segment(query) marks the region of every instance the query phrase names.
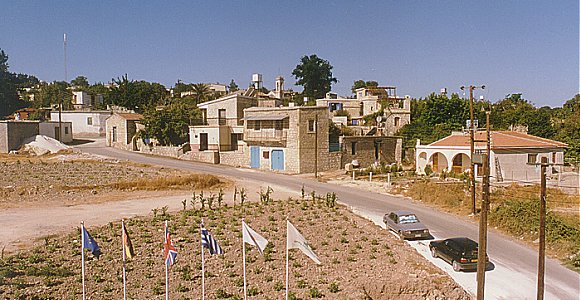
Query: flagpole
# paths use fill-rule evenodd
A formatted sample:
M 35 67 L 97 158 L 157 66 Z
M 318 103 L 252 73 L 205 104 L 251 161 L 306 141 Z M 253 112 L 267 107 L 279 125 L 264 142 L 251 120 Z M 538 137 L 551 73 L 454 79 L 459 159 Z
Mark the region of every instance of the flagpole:
M 123 299 L 126 300 L 126 255 L 125 250 L 126 252 L 125 245 L 125 231 L 124 220 L 122 219 L 122 249 L 123 269 Z
M 85 261 L 84 254 L 84 221 L 81 221 L 81 247 L 82 267 L 82 282 L 83 296 L 83 300 L 87 299 L 86 298 L 85 279 L 85 268 L 84 259 Z
M 243 263 L 244 281 L 244 300 L 248 299 L 247 298 L 247 292 L 246 273 L 246 251 L 245 242 L 242 236 L 243 252 Z M 244 220 L 242 217 L 242 233 L 244 233 Z
M 286 255 L 286 300 L 288 300 L 289 292 L 289 260 L 288 241 L 288 217 L 287 220 L 287 236 Z
M 167 258 L 165 261 L 165 267 L 166 285 L 166 300 L 170 299 L 169 298 L 168 293 L 168 286 L 169 282 L 168 277 L 168 267 Z M 167 242 L 167 234 L 168 230 L 167 225 L 167 220 L 165 220 L 165 228 L 164 232 L 165 236 L 165 242 Z M 168 255 L 170 255 L 169 253 Z
M 202 239 L 200 239 L 201 247 L 202 273 L 202 300 L 206 299 L 205 298 L 205 279 L 204 260 L 204 254 L 203 243 Z M 203 228 L 203 217 L 202 220 L 200 227 L 200 235 Z M 201 235 L 200 236 L 201 238 Z

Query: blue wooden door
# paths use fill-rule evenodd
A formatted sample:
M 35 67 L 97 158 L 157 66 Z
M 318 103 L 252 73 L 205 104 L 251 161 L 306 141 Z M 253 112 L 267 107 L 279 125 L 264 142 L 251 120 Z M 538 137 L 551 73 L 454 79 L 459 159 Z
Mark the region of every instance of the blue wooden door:
M 283 150 L 272 150 L 271 158 L 272 160 L 272 170 L 284 170 L 284 154 Z
M 253 168 L 260 168 L 260 147 L 252 146 L 251 145 L 250 150 L 251 158 L 250 167 Z

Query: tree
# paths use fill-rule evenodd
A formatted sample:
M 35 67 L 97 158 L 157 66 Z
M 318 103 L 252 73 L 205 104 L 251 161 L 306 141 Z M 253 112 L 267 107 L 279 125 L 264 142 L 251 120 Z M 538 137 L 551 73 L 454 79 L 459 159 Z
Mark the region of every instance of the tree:
M 113 79 L 114 86 L 109 93 L 107 98 L 109 103 L 120 106 L 140 112 L 144 112 L 147 108 L 162 104 L 167 97 L 167 92 L 164 86 L 158 83 L 151 83 L 144 81 L 139 81 L 129 80 L 127 75 L 123 75 L 121 78 Z
M 79 90 L 85 90 L 89 87 L 89 83 L 87 77 L 80 75 L 71 81 L 71 86 L 76 89 Z
M 181 97 L 181 93 L 185 92 L 190 91 L 192 90 L 192 86 L 189 84 L 184 83 L 180 80 L 178 79 L 173 89 L 174 97 L 179 98 Z
M 44 84 L 39 87 L 34 93 L 34 99 L 33 106 L 37 108 L 56 107 L 62 103 L 62 109 L 69 110 L 73 108 L 72 99 L 72 92 L 68 89 L 69 85 L 66 81 L 55 81 L 49 84 Z
M 203 83 L 192 84 L 193 90 L 193 95 L 196 100 L 196 104 L 203 102 L 210 96 L 211 92 L 208 85 Z
M 338 83 L 337 79 L 333 77 L 332 71 L 333 67 L 328 61 L 320 58 L 315 54 L 308 56 L 303 56 L 300 63 L 295 68 L 292 73 L 297 80 L 295 84 L 303 86 L 304 90 L 303 91 L 304 96 L 311 97 L 315 99 L 324 97 L 326 93 L 330 91 L 332 83 Z
M 198 108 L 178 101 L 173 101 L 167 105 L 162 109 L 149 108 L 144 114 L 142 122 L 145 126 L 145 136 L 156 139 L 161 145 L 180 145 L 188 141 L 189 125 L 201 124 L 201 114 Z
M 8 56 L 1 48 L 0 50 L 0 118 L 11 114 L 18 109 L 26 106 L 25 102 L 21 100 L 18 94 L 18 88 L 24 87 L 24 82 L 28 75 L 9 73 Z M 34 79 L 38 80 L 34 76 Z
M 232 93 L 238 91 L 239 89 L 238 85 L 237 85 L 233 79 L 232 79 L 230 83 L 229 84 L 228 89 L 230 93 Z
M 376 81 L 366 81 L 366 82 L 363 80 L 355 80 L 351 89 L 351 90 L 353 94 L 355 93 L 356 89 L 366 87 L 378 87 L 378 82 Z

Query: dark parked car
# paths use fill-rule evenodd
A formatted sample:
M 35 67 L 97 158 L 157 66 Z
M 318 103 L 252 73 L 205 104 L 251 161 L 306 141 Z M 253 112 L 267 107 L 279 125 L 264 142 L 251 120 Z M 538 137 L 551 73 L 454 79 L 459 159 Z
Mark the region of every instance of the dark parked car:
M 431 241 L 429 246 L 432 256 L 436 258 L 438 257 L 449 263 L 453 266 L 453 270 L 457 272 L 463 270 L 472 270 L 477 268 L 478 250 L 478 244 L 474 241 L 465 237 L 459 237 L 457 238 L 452 238 L 443 240 Z M 489 257 L 486 256 L 486 267 L 489 263 Z
M 394 232 L 398 234 L 401 239 L 405 239 L 426 238 L 430 237 L 429 231 L 419 220 L 415 214 L 409 211 L 400 210 L 398 211 L 392 212 L 384 215 L 383 220 L 387 227 L 387 229 L 393 230 Z

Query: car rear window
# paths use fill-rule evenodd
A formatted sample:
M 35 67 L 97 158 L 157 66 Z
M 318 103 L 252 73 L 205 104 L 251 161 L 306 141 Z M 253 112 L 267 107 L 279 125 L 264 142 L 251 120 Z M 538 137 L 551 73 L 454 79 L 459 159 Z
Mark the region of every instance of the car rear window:
M 403 224 L 410 223 L 417 223 L 418 221 L 417 217 L 413 214 L 409 215 L 401 215 L 399 218 L 399 223 Z

